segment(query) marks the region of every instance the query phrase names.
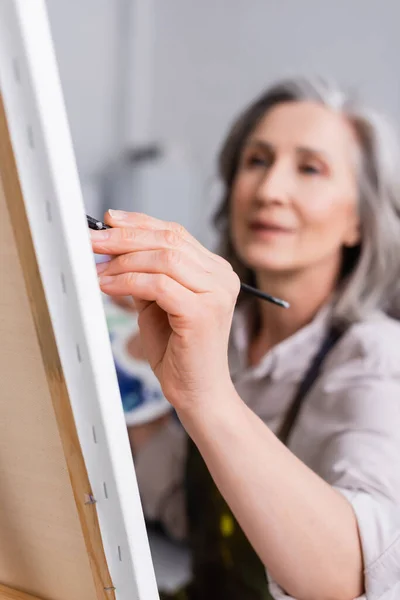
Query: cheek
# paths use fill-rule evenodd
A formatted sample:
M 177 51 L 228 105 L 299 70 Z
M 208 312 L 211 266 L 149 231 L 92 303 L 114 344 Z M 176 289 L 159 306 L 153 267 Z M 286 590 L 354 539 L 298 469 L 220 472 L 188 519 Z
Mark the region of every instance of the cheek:
M 353 239 L 353 235 L 352 230 L 356 229 L 355 225 L 358 221 L 357 210 L 354 202 L 345 202 L 341 199 L 333 198 L 331 200 L 317 204 L 303 212 L 303 234 L 299 239 L 298 256 L 303 255 L 309 257 L 320 257 L 338 253 L 348 243 Z
M 240 230 L 243 226 L 249 213 L 250 205 L 250 199 L 251 197 L 249 193 L 248 186 L 244 180 L 240 180 L 235 183 L 232 191 L 230 212 L 231 216 L 231 225 L 234 230 Z
M 312 229 L 319 232 L 323 231 L 329 235 L 329 231 L 333 235 L 339 235 L 345 231 L 348 227 L 350 222 L 354 222 L 357 217 L 356 203 L 352 201 L 332 195 L 316 198 L 315 201 L 311 201 L 302 204 L 300 210 L 303 223 L 307 229 Z

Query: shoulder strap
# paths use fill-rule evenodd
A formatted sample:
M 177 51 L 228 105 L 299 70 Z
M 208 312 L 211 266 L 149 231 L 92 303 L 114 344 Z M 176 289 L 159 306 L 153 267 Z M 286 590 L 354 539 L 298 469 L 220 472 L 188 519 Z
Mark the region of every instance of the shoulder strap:
M 307 394 L 318 377 L 323 363 L 326 357 L 339 340 L 344 332 L 343 330 L 336 327 L 331 327 L 324 339 L 317 353 L 314 357 L 300 384 L 289 408 L 277 436 L 287 446 L 288 440 L 297 419 L 304 400 Z

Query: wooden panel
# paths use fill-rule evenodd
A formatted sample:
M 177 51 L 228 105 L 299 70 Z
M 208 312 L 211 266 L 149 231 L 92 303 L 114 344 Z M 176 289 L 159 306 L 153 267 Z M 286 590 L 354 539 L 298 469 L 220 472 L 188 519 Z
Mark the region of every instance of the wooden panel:
M 44 600 L 34 596 L 30 595 L 8 587 L 0 585 L 0 600 Z
M 44 600 L 87 600 L 115 598 L 102 546 L 95 505 L 85 505 L 85 495 L 91 492 L 74 422 L 33 247 L 8 132 L 4 109 L 0 99 L 0 360 L 0 583 L 37 596 Z

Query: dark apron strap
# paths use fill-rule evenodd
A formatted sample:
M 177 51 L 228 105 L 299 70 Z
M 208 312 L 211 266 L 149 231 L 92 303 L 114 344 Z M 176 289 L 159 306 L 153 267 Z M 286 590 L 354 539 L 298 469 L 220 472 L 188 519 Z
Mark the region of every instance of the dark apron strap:
M 305 374 L 300 384 L 278 432 L 277 437 L 287 446 L 288 440 L 296 422 L 304 400 L 309 391 L 318 377 L 320 373 L 323 363 L 326 357 L 339 340 L 344 332 L 344 330 L 337 327 L 332 326 Z

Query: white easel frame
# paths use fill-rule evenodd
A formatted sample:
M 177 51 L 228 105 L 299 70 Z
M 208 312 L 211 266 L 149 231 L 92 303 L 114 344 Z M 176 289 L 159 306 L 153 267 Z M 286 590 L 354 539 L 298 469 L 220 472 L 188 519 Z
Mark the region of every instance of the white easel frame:
M 106 558 L 118 600 L 157 600 L 158 594 L 114 367 L 101 297 L 88 235 L 80 187 L 45 6 L 44 0 L 0 0 L 0 85 L 30 228 L 83 455 L 94 496 Z

